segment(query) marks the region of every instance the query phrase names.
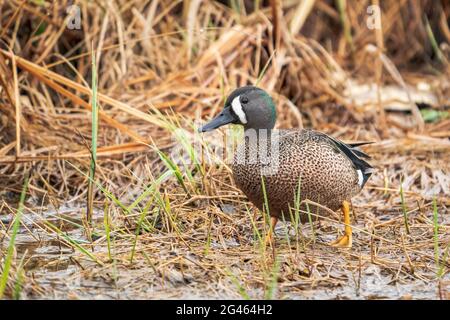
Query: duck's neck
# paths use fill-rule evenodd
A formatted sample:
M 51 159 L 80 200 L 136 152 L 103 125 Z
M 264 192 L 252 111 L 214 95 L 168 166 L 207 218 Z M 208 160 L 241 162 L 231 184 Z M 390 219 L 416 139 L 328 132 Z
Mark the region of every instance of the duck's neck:
M 272 128 L 262 128 L 258 129 L 252 128 L 245 128 L 244 131 L 244 135 L 248 137 L 254 137 L 258 138 L 258 140 L 262 139 L 266 139 L 272 135 L 272 132 L 275 130 Z
M 244 135 L 247 139 L 251 139 L 248 141 L 253 141 L 253 143 L 260 143 L 263 141 L 271 140 L 276 130 L 274 129 L 266 129 L 268 128 L 262 129 L 257 129 L 249 128 L 244 130 Z

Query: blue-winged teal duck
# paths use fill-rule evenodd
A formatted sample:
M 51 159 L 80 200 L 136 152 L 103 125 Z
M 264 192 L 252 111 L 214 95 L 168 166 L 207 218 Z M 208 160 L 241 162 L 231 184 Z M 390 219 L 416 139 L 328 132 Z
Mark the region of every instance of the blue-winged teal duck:
M 339 247 L 352 247 L 352 230 L 350 224 L 350 215 L 349 202 L 351 197 L 359 193 L 370 176 L 372 167 L 364 159 L 370 158 L 356 147 L 362 144 L 346 144 L 323 133 L 312 130 L 295 129 L 287 130 L 273 130 L 276 119 L 276 111 L 272 98 L 262 89 L 252 86 L 237 88 L 227 99 L 224 108 L 218 116 L 201 128 L 200 132 L 210 131 L 227 124 L 239 124 L 244 126 L 245 139 L 237 148 L 232 164 L 233 176 L 236 184 L 261 211 L 268 202 L 268 211 L 271 217 L 271 228 L 266 241 L 271 241 L 274 228 L 279 218 L 291 220 L 293 209 L 298 208 L 300 221 L 305 222 L 308 218 L 308 210 L 316 216 L 329 215 L 330 211 L 322 208 L 324 206 L 334 211 L 341 209 L 344 216 L 345 234 L 330 244 Z M 310 205 L 306 207 L 304 199 L 310 200 Z M 314 207 L 312 202 L 322 205 Z

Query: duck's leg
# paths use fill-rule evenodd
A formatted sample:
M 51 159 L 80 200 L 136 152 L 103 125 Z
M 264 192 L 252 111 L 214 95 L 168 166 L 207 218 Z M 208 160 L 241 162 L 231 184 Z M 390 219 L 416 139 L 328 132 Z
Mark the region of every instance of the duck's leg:
M 273 244 L 274 237 L 273 233 L 274 234 L 275 227 L 278 221 L 278 218 L 272 216 L 270 220 L 270 227 L 268 231 L 268 233 L 265 239 L 265 245 L 268 246 L 269 244 Z
M 352 247 L 352 229 L 350 223 L 350 207 L 348 202 L 347 201 L 343 201 L 341 208 L 342 211 L 344 216 L 345 229 L 344 230 L 344 235 L 336 240 L 330 243 L 331 246 L 348 248 Z

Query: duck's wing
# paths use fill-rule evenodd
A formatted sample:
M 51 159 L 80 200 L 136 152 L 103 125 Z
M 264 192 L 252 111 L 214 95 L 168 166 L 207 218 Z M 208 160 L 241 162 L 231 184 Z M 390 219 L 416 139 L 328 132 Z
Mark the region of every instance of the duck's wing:
M 358 173 L 359 184 L 362 189 L 363 187 L 371 175 L 373 171 L 373 167 L 367 162 L 363 159 L 370 159 L 370 156 L 357 148 L 362 145 L 370 144 L 371 142 L 351 143 L 347 144 L 339 140 L 324 133 L 315 131 L 311 134 L 325 141 L 333 147 L 338 151 L 346 155 L 350 160 Z

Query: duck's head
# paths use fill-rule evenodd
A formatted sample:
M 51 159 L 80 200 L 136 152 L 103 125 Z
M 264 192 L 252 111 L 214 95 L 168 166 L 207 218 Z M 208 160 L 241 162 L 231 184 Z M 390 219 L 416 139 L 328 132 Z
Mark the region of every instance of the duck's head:
M 243 125 L 245 130 L 250 129 L 273 129 L 276 121 L 276 115 L 275 106 L 271 97 L 263 90 L 254 86 L 245 86 L 235 90 L 228 96 L 223 109 L 214 119 L 199 129 L 199 132 L 207 132 L 218 128 L 227 124 L 238 124 Z

